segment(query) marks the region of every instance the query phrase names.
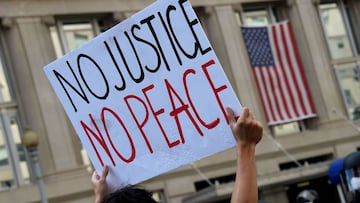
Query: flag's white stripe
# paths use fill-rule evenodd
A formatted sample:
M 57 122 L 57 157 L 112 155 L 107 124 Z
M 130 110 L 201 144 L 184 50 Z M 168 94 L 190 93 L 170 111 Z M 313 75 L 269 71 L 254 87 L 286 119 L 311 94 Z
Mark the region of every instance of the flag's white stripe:
M 287 105 L 289 113 L 290 113 L 290 117 L 289 119 L 296 117 L 296 115 L 293 108 L 292 109 L 292 104 L 289 93 L 287 90 L 287 87 L 285 79 L 284 73 L 281 68 L 280 63 L 279 64 L 277 53 L 274 42 L 274 36 L 271 29 L 271 25 L 268 30 L 269 35 L 270 43 L 271 50 L 273 54 L 274 62 L 276 68 L 273 68 L 277 71 L 279 79 L 280 84 L 282 88 L 282 92 L 285 98 L 284 105 Z
M 269 71 L 274 84 L 274 88 L 273 91 L 275 95 L 275 98 L 274 98 L 277 102 L 279 106 L 277 110 L 279 111 L 279 117 L 280 115 L 282 116 L 282 120 L 287 120 L 289 119 L 287 115 L 286 108 L 285 110 L 285 105 L 280 92 L 280 87 L 278 87 L 278 78 L 275 73 L 275 70 L 273 70 L 278 68 L 270 68 L 268 69 Z M 280 118 L 281 120 L 281 117 Z
M 255 76 L 257 79 L 261 96 L 264 106 L 266 115 L 267 113 L 268 122 L 275 122 L 275 121 L 271 113 L 271 110 L 269 104 L 267 100 L 266 94 L 266 90 L 264 86 L 264 82 L 261 77 L 261 73 L 260 67 L 255 67 L 254 70 Z
M 286 38 L 286 43 L 288 44 L 289 52 L 291 58 L 291 62 L 293 65 L 296 77 L 296 82 L 297 80 L 300 90 L 301 98 L 299 99 L 302 99 L 306 109 L 306 112 L 303 113 L 306 115 L 312 113 L 311 106 L 307 93 L 304 83 L 306 81 L 303 81 L 301 76 L 299 64 L 297 62 L 294 50 L 294 48 L 289 35 L 290 35 L 289 30 L 289 24 L 285 23 L 284 26 Z
M 265 86 L 267 90 L 267 92 L 269 96 L 269 102 L 271 107 L 273 111 L 275 121 L 276 120 L 280 120 L 280 118 L 276 107 L 275 98 L 274 98 L 275 96 L 271 88 L 271 77 L 266 69 L 266 67 L 261 67 L 262 71 L 265 81 Z
M 285 79 L 284 73 L 280 67 L 279 66 L 276 70 L 278 74 L 279 79 L 281 87 L 282 87 L 282 92 L 285 98 L 284 105 L 286 105 L 290 115 L 289 119 L 292 118 L 296 117 L 296 115 L 293 107 L 292 106 L 292 102 L 290 98 L 289 91 L 288 93 L 286 83 L 284 77 Z
M 294 118 L 287 121 L 285 122 L 287 123 L 297 121 L 306 119 L 314 117 L 316 117 L 316 114 L 312 114 L 314 113 L 307 115 L 306 115 L 299 117 Z M 276 121 L 274 122 L 268 122 L 268 125 L 271 125 L 269 126 L 274 125 L 286 123 L 283 121 Z
M 276 28 L 277 37 L 278 45 L 280 52 L 280 56 L 278 56 L 278 60 L 281 60 L 283 64 L 285 71 L 285 75 L 288 79 L 288 82 L 290 86 L 290 91 L 289 95 L 291 95 L 294 99 L 295 106 L 294 107 L 292 103 L 292 107 L 296 109 L 299 114 L 299 116 L 302 116 L 301 112 L 301 107 L 299 95 L 298 95 L 294 81 L 293 77 L 292 79 L 291 71 L 289 65 L 289 61 L 287 61 L 286 56 L 284 44 L 279 42 L 284 42 L 281 35 L 280 25 L 278 24 L 277 24 L 273 26 L 277 27 Z

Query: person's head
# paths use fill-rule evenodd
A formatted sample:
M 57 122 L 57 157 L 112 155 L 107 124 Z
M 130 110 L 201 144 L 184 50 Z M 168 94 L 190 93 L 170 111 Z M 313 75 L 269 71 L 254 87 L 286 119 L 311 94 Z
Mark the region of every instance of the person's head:
M 318 198 L 319 200 L 319 196 L 318 194 L 315 190 L 309 189 L 305 190 L 303 190 L 303 191 L 299 193 L 296 199 L 297 201 L 295 202 L 300 203 L 313 203 L 317 202 Z
M 103 203 L 157 203 L 152 197 L 152 193 L 148 191 L 145 189 L 130 185 L 111 193 L 104 198 Z

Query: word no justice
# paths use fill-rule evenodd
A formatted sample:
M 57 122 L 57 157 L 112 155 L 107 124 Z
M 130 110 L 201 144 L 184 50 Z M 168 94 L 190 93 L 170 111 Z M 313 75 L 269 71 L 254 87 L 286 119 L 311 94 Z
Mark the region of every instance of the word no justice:
M 130 77 L 132 81 L 138 84 L 143 81 L 147 73 L 152 74 L 157 73 L 162 66 L 168 71 L 172 71 L 169 62 L 169 58 L 173 57 L 181 68 L 184 59 L 194 59 L 198 57 L 198 54 L 204 55 L 212 50 L 210 46 L 206 47 L 201 44 L 200 40 L 204 33 L 198 33 L 201 27 L 197 19 L 190 19 L 189 15 L 186 11 L 185 6 L 186 0 L 179 0 L 177 5 L 168 5 L 164 14 L 158 12 L 140 20 L 138 24 L 133 24 L 130 29 L 122 33 L 118 33 L 109 40 L 103 41 L 105 56 L 103 57 L 108 57 L 107 64 L 101 64 L 92 57 L 85 53 L 81 53 L 77 55 L 75 64 L 67 60 L 65 65 L 71 72 L 72 78 L 68 78 L 56 70 L 52 70 L 60 84 L 72 106 L 74 111 L 77 112 L 79 104 L 75 104 L 72 95 L 80 96 L 81 100 L 90 104 L 89 95 L 99 100 L 106 100 L 109 95 L 111 88 L 109 84 L 114 83 L 113 88 L 117 91 L 121 91 L 126 90 L 127 84 L 126 78 Z M 92 86 L 92 81 L 84 74 L 90 70 L 98 72 L 96 91 Z M 144 46 L 153 52 L 153 56 L 150 61 L 142 59 L 141 50 L 140 46 Z M 111 73 L 119 76 L 118 81 L 114 82 L 110 82 L 104 71 L 105 67 L 108 71 L 110 67 L 114 70 Z M 180 24 L 182 23 L 189 29 L 183 29 L 181 34 L 175 32 L 174 24 Z M 190 40 L 180 42 L 182 35 L 192 36 Z M 162 49 L 164 44 L 171 45 L 171 50 L 166 50 Z M 141 31 L 148 33 L 147 38 L 140 36 Z M 165 37 L 159 38 L 158 36 L 160 32 L 165 33 Z M 80 77 L 76 74 L 73 67 L 77 67 Z M 126 47 L 132 47 L 129 49 L 123 50 L 122 46 L 126 43 Z M 185 51 L 185 45 L 194 48 L 190 52 L 188 47 Z M 85 85 L 88 93 L 84 90 L 81 82 Z M 172 62 L 171 67 L 178 65 Z M 128 74 L 127 77 L 123 74 Z M 149 65 L 150 62 L 153 66 Z
M 131 94 L 124 97 L 123 100 L 133 119 L 137 127 L 136 131 L 141 134 L 141 138 L 146 144 L 149 153 L 154 153 L 153 147 L 148 138 L 150 136 L 157 136 L 152 133 L 151 135 L 146 134 L 144 130 L 149 121 L 149 118 L 155 120 L 156 125 L 151 127 L 160 129 L 162 135 L 169 149 L 185 143 L 185 139 L 182 126 L 182 121 L 188 120 L 193 126 L 199 136 L 204 136 L 203 129 L 211 130 L 219 125 L 221 121 L 229 123 L 226 114 L 225 108 L 221 100 L 221 93 L 229 88 L 226 84 L 215 85 L 210 73 L 212 68 L 219 68 L 220 66 L 215 64 L 214 60 L 210 60 L 202 65 L 200 73 L 193 69 L 189 68 L 182 75 L 182 86 L 186 96 L 180 94 L 167 79 L 163 79 L 168 97 L 168 101 L 161 101 L 162 103 L 167 102 L 171 103 L 171 111 L 166 113 L 164 108 L 154 108 L 159 105 L 150 100 L 150 94 L 158 91 L 156 86 L 152 84 L 145 87 L 141 90 L 143 96 Z M 138 134 L 130 134 L 127 126 L 119 113 L 108 107 L 103 107 L 100 114 L 101 122 L 103 126 L 99 126 L 100 122 L 96 122 L 93 115 L 89 114 L 91 124 L 90 126 L 81 120 L 80 123 L 86 135 L 102 166 L 104 166 L 102 155 L 97 148 L 94 141 L 98 143 L 111 161 L 114 167 L 116 163 L 112 153 L 125 163 L 131 163 L 136 157 L 136 148 L 138 147 L 133 140 L 134 136 L 138 136 Z M 208 112 L 199 112 L 193 101 L 191 94 L 191 89 L 188 84 L 189 81 L 205 82 L 209 88 L 210 93 L 205 100 L 211 101 L 216 107 L 210 111 L 221 112 L 224 118 L 217 117 L 209 119 L 211 121 L 205 121 L 201 115 L 204 115 Z M 165 118 L 169 116 L 174 119 L 178 133 L 178 138 L 170 140 L 163 123 L 161 122 L 161 118 Z M 122 134 L 120 135 L 127 138 L 128 144 L 124 143 L 114 143 L 112 139 L 113 135 L 109 133 L 109 126 L 114 128 L 114 125 L 121 128 Z M 135 114 L 134 102 L 143 107 L 140 113 Z M 131 153 L 127 156 L 122 154 L 119 145 L 124 149 L 130 149 Z M 109 121 L 111 120 L 115 121 L 115 124 Z M 103 129 L 104 133 L 99 129 Z M 182 119 L 179 118 L 180 114 Z

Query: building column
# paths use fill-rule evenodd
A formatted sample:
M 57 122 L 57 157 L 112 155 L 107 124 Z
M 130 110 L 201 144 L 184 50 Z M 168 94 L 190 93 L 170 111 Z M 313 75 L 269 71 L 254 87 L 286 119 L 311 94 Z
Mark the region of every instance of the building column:
M 19 105 L 19 110 L 23 123 L 23 127 L 28 127 L 39 134 L 40 140 L 39 147 L 40 165 L 45 176 L 61 171 L 72 170 L 81 166 L 79 159 L 80 157 L 80 151 L 75 150 L 79 144 L 74 136 L 64 111 L 49 82 L 43 70 L 44 66 L 56 58 L 49 31 L 48 25 L 53 19 L 48 17 L 21 17 L 12 19 L 5 31 L 5 36 L 7 43 L 7 49 L 9 57 L 9 67 L 14 79 L 13 81 L 15 88 L 17 102 Z
M 312 95 L 319 121 L 319 123 L 325 123 L 331 121 L 343 119 L 343 115 L 346 115 L 342 102 L 341 95 L 336 84 L 337 82 L 333 68 L 330 62 L 331 60 L 322 27 L 318 11 L 317 4 L 314 0 L 288 0 L 289 10 L 289 16 L 293 25 L 294 33 L 304 67 L 304 69 Z
M 360 36 L 360 26 L 358 22 L 360 22 L 360 11 L 359 13 L 360 7 L 360 2 L 357 0 L 349 0 L 347 1 L 347 5 L 349 12 L 349 18 L 353 20 L 351 20 L 351 25 L 353 29 L 355 41 L 358 47 L 360 47 L 360 37 L 356 37 L 356 36 Z
M 265 116 L 261 105 L 260 100 L 250 65 L 242 35 L 240 31 L 240 27 L 238 23 L 233 9 L 231 5 L 226 5 L 222 6 L 218 6 L 206 8 L 205 11 L 206 18 L 201 19 L 213 47 L 222 65 L 227 76 L 240 100 L 241 104 L 250 108 L 256 117 L 260 122 L 265 124 L 266 122 Z M 264 131 L 268 131 L 267 127 Z

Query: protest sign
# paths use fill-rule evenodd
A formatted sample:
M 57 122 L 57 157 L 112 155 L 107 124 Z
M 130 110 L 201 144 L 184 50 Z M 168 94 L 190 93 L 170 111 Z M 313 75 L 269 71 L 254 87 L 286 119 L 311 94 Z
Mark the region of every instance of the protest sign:
M 110 188 L 118 188 L 128 184 L 135 184 L 183 165 L 235 146 L 235 142 L 228 124 L 225 107 L 230 107 L 239 115 L 241 106 L 190 4 L 187 0 L 169 0 L 156 2 L 92 40 L 88 43 L 46 66 L 45 72 L 62 104 L 93 164 L 97 171 L 101 172 L 104 165 L 108 165 L 111 170 L 107 181 Z

